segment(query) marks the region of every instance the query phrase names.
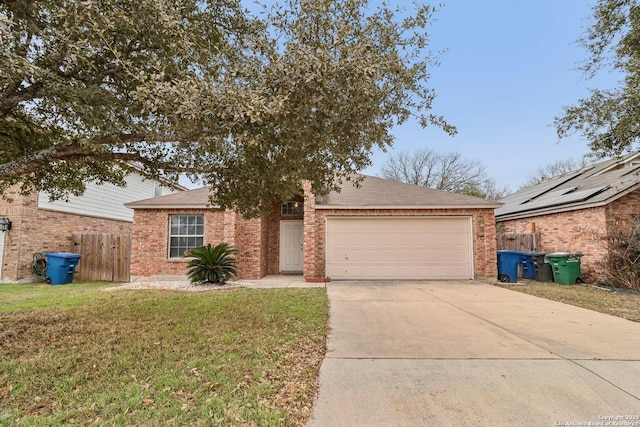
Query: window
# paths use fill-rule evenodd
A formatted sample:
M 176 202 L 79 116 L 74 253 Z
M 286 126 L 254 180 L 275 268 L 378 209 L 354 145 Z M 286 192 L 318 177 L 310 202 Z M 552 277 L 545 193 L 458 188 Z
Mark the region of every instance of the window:
M 281 212 L 283 216 L 303 215 L 304 209 L 304 205 L 302 202 L 290 201 L 282 204 Z
M 179 258 L 185 256 L 185 252 L 193 248 L 198 247 L 203 245 L 204 229 L 204 216 L 200 214 L 198 215 L 170 215 L 169 258 Z
M 155 182 L 154 185 L 154 193 L 153 197 L 159 197 L 163 195 L 163 188 L 159 183 Z

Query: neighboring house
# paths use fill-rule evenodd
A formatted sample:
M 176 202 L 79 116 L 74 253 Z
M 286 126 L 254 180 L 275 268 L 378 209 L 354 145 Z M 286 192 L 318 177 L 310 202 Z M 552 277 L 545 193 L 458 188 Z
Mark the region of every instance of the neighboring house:
M 185 276 L 187 259 L 183 257 L 186 250 L 201 244 L 227 242 L 241 250 L 238 259 L 239 278 L 255 279 L 274 274 L 301 274 L 308 281 L 323 281 L 341 279 L 466 279 L 485 277 L 495 278 L 497 274 L 494 209 L 501 203 L 366 176 L 359 189 L 347 183 L 340 193 L 332 193 L 325 197 L 314 197 L 309 183 L 304 184 L 304 196 L 276 204 L 270 215 L 254 219 L 245 219 L 237 213 L 209 208 L 209 191 L 205 188 L 126 204 L 135 210 L 131 270 L 132 277 Z
M 629 230 L 630 223 L 640 218 L 640 153 L 633 153 L 620 158 L 599 163 L 542 182 L 519 191 L 501 200 L 505 204 L 496 210 L 497 227 L 501 233 L 531 233 L 536 232 L 540 234 L 539 250 L 545 252 L 575 252 L 582 253 L 582 271 L 588 274 L 596 274 L 600 263 L 606 259 L 607 247 L 602 237 L 610 230 Z
M 132 234 L 133 212 L 125 207 L 124 203 L 143 198 L 169 194 L 175 191 L 154 180 L 144 180 L 142 176 L 134 172 L 126 177 L 127 186 L 123 188 L 108 184 L 98 185 L 90 182 L 84 194 L 78 197 L 70 196 L 68 201 L 61 200 L 50 202 L 47 193 L 37 192 L 24 196 L 20 195 L 17 189 L 10 190 L 8 195 L 13 201 L 0 198 L 0 220 L 11 221 L 11 229 L 0 233 L 0 281 L 11 282 L 33 280 L 31 267 L 34 253 L 59 252 L 74 251 L 73 233 L 95 233 Z

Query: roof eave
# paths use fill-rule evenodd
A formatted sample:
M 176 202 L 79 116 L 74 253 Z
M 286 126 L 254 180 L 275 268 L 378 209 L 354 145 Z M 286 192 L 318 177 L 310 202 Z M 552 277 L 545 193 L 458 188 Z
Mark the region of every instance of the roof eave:
M 317 205 L 314 207 L 318 210 L 369 210 L 367 209 L 376 210 L 406 210 L 419 209 L 423 210 L 444 209 L 494 209 L 503 205 L 499 203 L 494 204 L 480 205 Z
M 558 213 L 567 212 L 598 207 L 605 206 L 613 201 L 613 200 L 604 201 L 585 204 L 566 205 L 561 207 L 536 210 L 510 214 L 504 214 L 500 215 L 496 214 L 496 222 L 518 219 L 530 218 L 547 215 Z
M 178 205 L 174 204 L 142 205 L 138 205 L 135 203 L 129 203 L 124 205 L 131 209 L 174 209 L 216 209 L 216 206 L 204 205 L 200 204 L 194 205 L 182 204 Z

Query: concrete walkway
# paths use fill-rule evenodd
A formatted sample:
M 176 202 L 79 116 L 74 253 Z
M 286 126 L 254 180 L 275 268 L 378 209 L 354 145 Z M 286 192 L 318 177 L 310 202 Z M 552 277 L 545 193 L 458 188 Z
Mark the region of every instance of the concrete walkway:
M 325 287 L 326 283 L 317 283 L 305 282 L 305 281 L 302 275 L 270 275 L 258 280 L 248 280 L 244 281 L 247 287 L 256 288 L 308 288 Z
M 320 391 L 310 426 L 519 426 L 610 425 L 640 426 L 640 324 L 622 319 L 476 282 L 334 282 L 327 284 L 331 309 L 328 351 L 320 371 Z

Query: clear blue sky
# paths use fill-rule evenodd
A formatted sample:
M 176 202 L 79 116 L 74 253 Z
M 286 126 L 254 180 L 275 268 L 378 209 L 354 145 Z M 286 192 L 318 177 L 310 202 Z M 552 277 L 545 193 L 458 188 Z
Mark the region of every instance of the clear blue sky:
M 416 148 L 428 147 L 440 151 L 461 153 L 466 159 L 479 161 L 486 166 L 487 174 L 500 185 L 509 185 L 513 191 L 539 167 L 558 159 L 577 158 L 588 152 L 587 143 L 578 137 L 558 142 L 553 123 L 553 117 L 562 113 L 562 107 L 575 103 L 579 98 L 587 96 L 589 87 L 612 87 L 616 78 L 606 74 L 593 80 L 586 80 L 576 65 L 588 56 L 586 51 L 575 43 L 591 22 L 591 8 L 596 0 L 544 0 L 530 1 L 508 0 L 448 0 L 436 15 L 438 21 L 432 26 L 431 50 L 449 49 L 441 58 L 441 67 L 433 69 L 430 84 L 437 92 L 433 112 L 442 115 L 458 128 L 458 135 L 451 137 L 436 128 L 423 130 L 417 123 L 409 123 L 393 130 L 396 140 L 394 147 L 386 153 L 375 152 L 372 167 L 365 170 L 366 174 L 377 175 L 381 166 L 394 150 L 410 151 Z

